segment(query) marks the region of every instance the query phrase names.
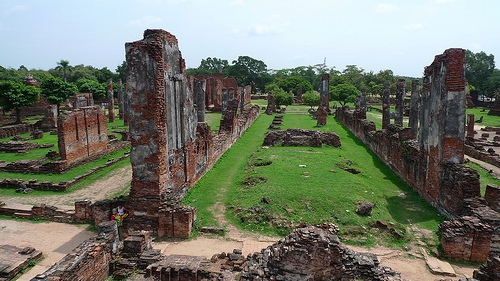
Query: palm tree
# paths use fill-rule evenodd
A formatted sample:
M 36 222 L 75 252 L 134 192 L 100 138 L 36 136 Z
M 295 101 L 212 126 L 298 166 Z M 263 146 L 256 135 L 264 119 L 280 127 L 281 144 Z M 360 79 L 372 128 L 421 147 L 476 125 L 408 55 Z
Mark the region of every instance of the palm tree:
M 69 71 L 71 67 L 70 68 L 69 61 L 67 60 L 62 60 L 61 58 L 61 61 L 57 62 L 58 67 L 57 65 L 56 69 L 62 69 L 63 73 L 63 78 L 64 82 L 67 82 L 67 71 Z

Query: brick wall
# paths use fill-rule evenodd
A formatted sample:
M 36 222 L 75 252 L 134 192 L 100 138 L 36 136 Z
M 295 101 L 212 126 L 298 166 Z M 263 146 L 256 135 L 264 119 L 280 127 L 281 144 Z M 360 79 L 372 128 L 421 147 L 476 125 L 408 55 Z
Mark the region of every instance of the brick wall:
M 175 36 L 163 30 L 145 30 L 143 40 L 126 44 L 127 74 L 126 95 L 130 103 L 129 119 L 130 135 L 132 145 L 131 158 L 133 177 L 128 207 L 130 215 L 125 224 L 131 230 L 151 230 L 154 234 L 171 235 L 181 235 L 176 233 L 177 228 L 170 230 L 171 210 L 178 210 L 183 197 L 199 178 L 209 170 L 217 160 L 258 116 L 258 108 L 246 108 L 239 115 L 237 111 L 240 101 L 240 94 L 235 80 L 231 78 L 224 78 L 222 74 L 215 74 L 205 79 L 206 106 L 212 109 L 226 110 L 218 137 L 212 137 L 210 129 L 204 122 L 200 122 L 194 105 L 195 101 L 192 90 L 196 81 L 204 81 L 200 76 L 189 80 L 185 73 L 185 66 Z M 194 214 L 190 216 L 181 216 L 182 212 L 173 212 L 181 218 L 188 219 L 194 218 Z M 202 93 L 203 83 L 197 85 L 197 91 Z M 190 225 L 190 221 L 186 221 L 182 225 Z M 175 225 L 181 225 L 179 220 Z
M 336 110 L 336 118 L 348 128 L 373 151 L 396 173 L 418 192 L 424 198 L 452 220 L 440 225 L 442 245 L 446 256 L 451 258 L 476 261 L 486 261 L 489 255 L 500 255 L 500 214 L 491 208 L 498 206 L 498 200 L 494 199 L 497 189 L 490 186 L 487 200 L 480 198 L 480 189 L 479 176 L 477 172 L 463 165 L 465 146 L 465 84 L 463 68 L 464 58 L 464 51 L 460 49 L 451 49 L 436 57 L 432 65 L 425 69 L 424 89 L 420 106 L 419 126 L 418 137 L 414 133 L 414 128 L 405 128 L 392 124 L 385 124 L 384 129 L 377 131 L 373 122 L 359 118 L 354 110 L 344 107 Z M 388 112 L 384 111 L 383 118 L 387 118 Z
M 106 149 L 108 143 L 106 118 L 103 107 L 98 106 L 84 107 L 72 111 L 68 111 L 61 113 L 58 122 L 58 146 L 61 159 L 71 162 L 75 161 Z

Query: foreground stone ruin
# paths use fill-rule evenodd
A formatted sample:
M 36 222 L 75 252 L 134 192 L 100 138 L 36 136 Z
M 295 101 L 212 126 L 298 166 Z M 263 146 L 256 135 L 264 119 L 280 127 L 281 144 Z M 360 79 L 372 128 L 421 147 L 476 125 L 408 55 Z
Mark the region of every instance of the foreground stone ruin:
M 409 122 L 414 128 L 404 128 L 400 125 L 390 123 L 389 112 L 386 106 L 389 91 L 384 90 L 383 129 L 377 131 L 373 122 L 360 117 L 356 114 L 363 109 L 350 110 L 347 106 L 336 112 L 336 118 L 347 127 L 403 179 L 423 197 L 451 220 L 443 223 L 440 227 L 442 247 L 446 256 L 454 259 L 484 262 L 490 257 L 497 257 L 500 253 L 500 215 L 494 209 L 498 202 L 497 192 L 491 187 L 486 198 L 481 198 L 479 176 L 476 171 L 464 166 L 465 138 L 465 101 L 466 85 L 464 69 L 465 57 L 465 49 L 448 49 L 441 55 L 436 56 L 434 61 L 425 71 L 423 90 L 421 95 L 415 86 L 410 100 L 421 102 L 410 105 Z M 397 96 L 402 100 L 402 95 Z
M 152 248 L 149 232 L 135 232 L 121 242 L 118 238 L 118 230 L 116 221 L 108 221 L 99 226 L 99 236 L 84 242 L 43 274 L 36 277 L 31 281 L 78 280 L 104 280 L 110 273 L 119 279 L 125 278 L 135 272 L 136 276 L 126 280 L 157 280 L 161 281 L 176 280 L 338 280 L 401 280 L 400 274 L 387 267 L 380 266 L 377 256 L 369 253 L 361 253 L 348 249 L 340 243 L 338 237 L 328 228 L 309 226 L 296 229 L 277 243 L 247 257 L 243 257 L 240 249 L 236 249 L 231 253 L 217 253 L 209 260 L 203 257 L 176 255 L 162 255 L 160 251 Z

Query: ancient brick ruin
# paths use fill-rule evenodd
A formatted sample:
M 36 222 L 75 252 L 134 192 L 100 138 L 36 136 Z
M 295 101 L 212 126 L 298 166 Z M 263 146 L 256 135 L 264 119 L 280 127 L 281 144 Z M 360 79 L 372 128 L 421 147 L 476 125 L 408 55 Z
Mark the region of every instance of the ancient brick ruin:
M 131 153 L 131 160 L 133 175 L 130 197 L 127 207 L 130 215 L 123 225 L 130 230 L 148 230 L 159 236 L 188 237 L 195 218 L 196 209 L 181 205 L 182 199 L 195 182 L 209 170 L 217 160 L 248 127 L 260 113 L 258 107 L 243 107 L 238 114 L 241 103 L 247 104 L 248 97 L 241 101 L 240 92 L 234 79 L 215 74 L 208 78 L 198 77 L 189 80 L 185 72 L 185 66 L 175 36 L 163 30 L 145 30 L 143 40 L 126 44 L 127 73 L 126 96 L 130 104 L 129 121 L 132 148 Z M 199 107 L 203 107 L 202 92 L 206 92 L 205 107 L 223 112 L 219 134 L 213 138 L 208 124 L 199 121 L 203 118 L 203 112 Z M 195 88 L 196 97 L 192 94 Z
M 336 112 L 336 118 L 345 125 L 392 169 L 424 198 L 452 220 L 440 225 L 442 246 L 446 255 L 451 258 L 463 260 L 484 261 L 490 256 L 499 256 L 500 250 L 499 213 L 492 209 L 493 205 L 498 204 L 497 199 L 489 208 L 489 200 L 481 198 L 479 176 L 476 171 L 464 166 L 465 138 L 465 87 L 466 83 L 464 69 L 465 49 L 448 49 L 442 55 L 438 55 L 430 66 L 425 69 L 424 84 L 421 96 L 414 82 L 410 104 L 409 124 L 414 126 L 405 128 L 397 124 L 390 124 L 388 93 L 388 85 L 384 87 L 383 114 L 383 129 L 377 131 L 374 122 L 356 117 L 355 110 L 344 107 Z M 396 103 L 402 102 L 403 97 L 398 94 Z M 498 194 L 492 190 L 489 194 Z
M 99 106 L 92 106 L 88 107 L 81 107 L 75 110 L 62 112 L 58 119 L 58 146 L 61 159 L 66 161 L 71 162 L 87 157 L 106 149 L 108 144 L 108 130 L 105 113 L 103 108 Z
M 303 146 L 320 147 L 323 145 L 330 145 L 336 147 L 340 147 L 341 145 L 340 137 L 336 134 L 332 132 L 324 132 L 317 130 L 307 130 L 291 128 L 283 131 L 272 131 L 267 133 L 264 139 L 263 145 L 268 146 L 273 146 L 277 144 L 284 146 Z
M 320 92 L 320 97 L 319 104 L 317 112 L 317 126 L 321 126 L 326 125 L 327 121 L 328 114 L 330 113 L 329 102 L 329 74 L 325 73 L 322 77 Z
M 37 276 L 34 280 L 46 281 L 63 280 L 105 280 L 107 276 L 112 274 L 116 279 L 123 280 L 135 272 L 137 280 L 187 280 L 191 281 L 202 280 L 378 280 L 397 281 L 402 280 L 399 273 L 387 267 L 381 267 L 375 254 L 356 252 L 342 245 L 329 225 L 311 226 L 296 229 L 279 242 L 245 258 L 240 249 L 234 249 L 232 253 L 215 253 L 211 259 L 196 256 L 174 255 L 163 256 L 160 250 L 152 248 L 150 234 L 144 231 L 134 232 L 120 242 L 116 220 L 99 224 L 99 236 L 85 241 L 44 273 Z

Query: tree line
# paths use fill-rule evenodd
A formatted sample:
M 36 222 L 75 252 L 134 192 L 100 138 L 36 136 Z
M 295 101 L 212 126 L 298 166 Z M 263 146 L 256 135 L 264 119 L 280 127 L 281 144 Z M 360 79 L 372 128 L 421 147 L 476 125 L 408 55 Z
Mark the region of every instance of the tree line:
M 391 93 L 395 93 L 398 78 L 406 78 L 406 92 L 411 91 L 412 80 L 420 78 L 398 76 L 388 69 L 377 72 L 368 71 L 355 65 L 348 65 L 341 71 L 333 67 L 328 67 L 326 63 L 278 70 L 269 69 L 263 61 L 247 56 L 240 56 L 230 64 L 228 60 L 209 57 L 201 60 L 200 65 L 196 68 L 187 68 L 186 73 L 193 76 L 209 76 L 214 73 L 222 73 L 226 76 L 234 78 L 240 86 L 252 85 L 252 93 L 271 93 L 275 98 L 277 106 L 292 104 L 298 88 L 302 88 L 304 102 L 312 106 L 317 104 L 319 99 L 319 90 L 323 74 L 328 73 L 330 78 L 330 87 L 329 91 L 330 99 L 343 104 L 354 101 L 361 88 L 365 88 L 367 95 L 376 96 L 382 96 L 384 83 L 390 83 Z M 0 106 L 4 112 L 14 110 L 18 115 L 21 107 L 31 105 L 38 100 L 40 93 L 44 94 L 49 103 L 58 105 L 77 92 L 91 92 L 96 100 L 106 97 L 106 80 L 112 78 L 114 82 L 120 79 L 125 83 L 126 77 L 126 61 L 119 65 L 114 72 L 105 67 L 100 69 L 90 66 L 81 65 L 71 66 L 68 60 L 62 60 L 57 62 L 55 67 L 48 70 L 29 69 L 23 65 L 17 69 L 0 67 Z M 490 98 L 500 93 L 500 70 L 496 69 L 493 54 L 488 55 L 484 52 L 475 53 L 467 49 L 466 54 L 466 77 L 468 81 L 468 90 Z M 34 89 L 21 83 L 28 72 L 40 82 L 40 89 Z

